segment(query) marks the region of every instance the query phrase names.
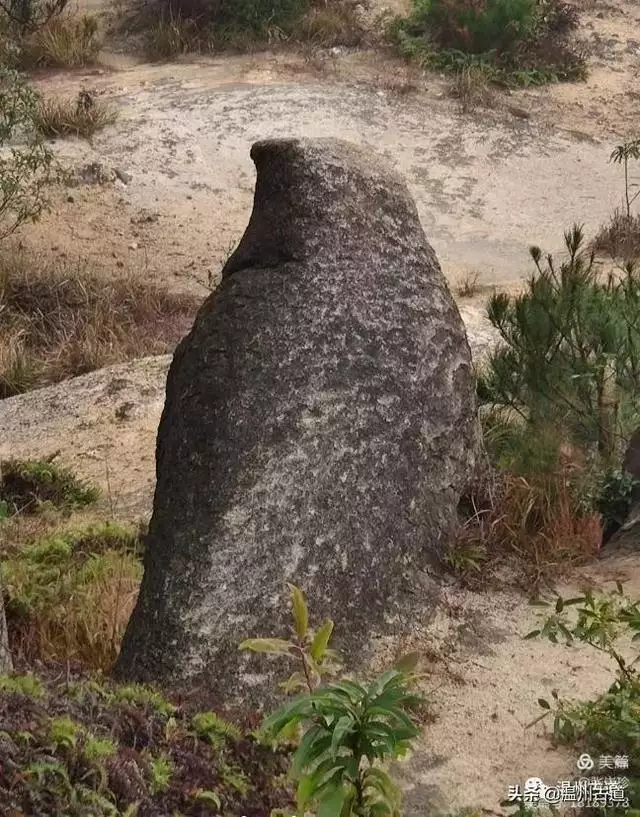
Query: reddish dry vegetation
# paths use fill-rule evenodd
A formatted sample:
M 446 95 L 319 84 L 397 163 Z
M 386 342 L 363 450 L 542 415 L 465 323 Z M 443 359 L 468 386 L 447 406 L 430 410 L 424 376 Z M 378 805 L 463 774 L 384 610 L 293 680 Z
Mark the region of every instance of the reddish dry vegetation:
M 167 817 L 176 813 L 185 817 L 204 817 L 223 809 L 225 814 L 252 817 L 268 817 L 274 807 L 294 811 L 290 792 L 280 783 L 288 765 L 288 751 L 264 747 L 253 737 L 222 721 L 208 731 L 194 726 L 193 712 L 188 706 L 172 707 L 166 700 L 144 688 L 120 686 L 77 678 L 71 682 L 54 678 L 51 666 L 42 669 L 40 677 L 48 677 L 40 689 L 0 688 L 0 813 L 13 817 L 28 815 L 58 817 L 62 814 L 135 814 L 139 817 Z M 125 811 L 137 803 L 137 810 Z

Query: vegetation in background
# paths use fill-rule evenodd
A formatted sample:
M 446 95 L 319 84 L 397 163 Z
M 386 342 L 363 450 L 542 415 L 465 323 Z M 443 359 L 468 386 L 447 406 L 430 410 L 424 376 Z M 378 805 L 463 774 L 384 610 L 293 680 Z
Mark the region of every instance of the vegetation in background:
M 103 366 L 136 358 L 170 352 L 189 329 L 200 303 L 196 297 L 172 293 L 166 288 L 131 276 L 105 277 L 80 268 L 56 266 L 20 254 L 8 253 L 0 261 L 0 307 L 3 317 L 0 333 L 0 398 L 7 397 L 98 369 Z
M 528 585 L 593 557 L 624 521 L 634 495 L 635 482 L 621 472 L 622 457 L 627 441 L 640 423 L 638 400 L 640 380 L 640 276 L 631 263 L 602 279 L 592 256 L 585 251 L 582 228 L 576 226 L 565 234 L 567 257 L 559 266 L 537 248 L 530 249 L 536 270 L 523 294 L 514 298 L 502 293 L 490 297 L 487 316 L 502 338 L 478 376 L 478 391 L 485 444 L 491 461 L 490 477 L 475 486 L 461 507 L 463 523 L 446 561 L 456 570 L 470 578 L 508 553 L 520 561 Z
M 233 3 L 227 2 L 212 3 L 207 0 L 157 0 L 144 6 L 138 25 L 147 31 L 147 52 L 152 59 L 168 59 L 187 52 L 214 52 L 220 50 L 245 50 L 287 42 L 306 48 L 313 47 L 351 46 L 359 44 L 364 39 L 364 32 L 358 19 L 355 0 L 274 0 L 241 0 Z
M 564 235 L 569 258 L 558 267 L 549 255 L 544 262 L 540 248 L 530 249 L 538 273 L 529 280 L 527 293 L 515 298 L 498 293 L 489 300 L 488 317 L 504 342 L 492 355 L 478 385 L 479 397 L 483 403 L 506 408 L 517 414 L 530 430 L 552 426 L 571 444 L 592 447 L 605 459 L 612 458 L 637 427 L 639 417 L 637 399 L 640 389 L 640 277 L 632 265 L 627 265 L 621 275 L 610 274 L 601 282 L 592 256 L 585 256 L 583 230 L 575 226 Z
M 633 213 L 633 205 L 640 195 L 640 185 L 632 180 L 629 167 L 630 161 L 638 161 L 640 157 L 640 138 L 635 138 L 616 146 L 610 155 L 610 161 L 623 166 L 624 178 L 624 208 L 615 211 L 609 223 L 602 226 L 593 242 L 593 248 L 597 253 L 609 255 L 613 258 L 625 261 L 640 259 L 640 213 Z
M 640 674 L 638 670 L 640 652 L 633 648 L 640 638 L 640 601 L 633 602 L 624 594 L 622 586 L 618 582 L 616 592 L 598 596 L 588 591 L 581 597 L 570 599 L 557 598 L 554 613 L 545 620 L 540 628 L 529 633 L 525 638 L 545 637 L 554 643 L 563 642 L 570 645 L 576 642 L 582 642 L 609 656 L 615 668 L 615 681 L 604 693 L 593 700 L 584 702 L 570 702 L 559 699 L 557 691 L 552 691 L 552 703 L 540 697 L 539 704 L 544 712 L 534 723 L 548 716 L 553 716 L 553 735 L 557 742 L 570 745 L 593 756 L 627 756 L 629 766 L 617 774 L 630 782 L 626 792 L 630 806 L 624 812 L 636 816 L 640 811 Z M 605 816 L 610 810 L 603 808 L 590 808 L 587 813 Z M 551 606 L 543 601 L 537 601 L 538 605 Z M 568 615 L 576 608 L 578 616 Z M 630 638 L 632 647 L 627 646 Z
M 68 11 L 68 0 L 1 0 L 0 5 L 0 62 L 11 67 L 27 69 L 41 67 L 75 68 L 90 64 L 95 61 L 101 45 L 98 36 L 97 19 L 91 15 L 79 15 Z
M 413 0 L 411 13 L 405 18 L 397 17 L 390 26 L 389 35 L 403 56 L 418 60 L 428 67 L 455 73 L 472 70 L 477 74 L 483 74 L 490 83 L 523 85 L 540 84 L 551 81 L 583 79 L 586 71 L 584 55 L 570 45 L 569 34 L 577 25 L 577 13 L 574 7 L 558 0 L 431 0 Z

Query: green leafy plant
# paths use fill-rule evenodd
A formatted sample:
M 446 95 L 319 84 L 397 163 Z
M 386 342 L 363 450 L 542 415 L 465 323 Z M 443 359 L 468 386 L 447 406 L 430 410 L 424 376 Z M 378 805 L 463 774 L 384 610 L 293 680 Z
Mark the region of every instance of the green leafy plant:
M 346 680 L 329 684 L 297 698 L 266 719 L 262 728 L 275 737 L 298 726 L 305 727 L 305 733 L 293 758 L 291 773 L 297 781 L 298 813 L 303 814 L 310 808 L 316 809 L 317 817 L 397 817 L 401 814 L 401 793 L 379 764 L 382 760 L 401 757 L 408 751 L 411 741 L 420 733 L 411 715 L 412 709 L 422 701 L 421 697 L 408 691 L 406 673 L 393 668 L 367 686 Z
M 620 640 L 624 637 L 633 644 L 640 641 L 640 600 L 634 602 L 625 595 L 621 584 L 617 582 L 616 591 L 598 596 L 589 591 L 580 597 L 565 599 L 558 596 L 552 614 L 546 617 L 541 627 L 527 634 L 525 638 L 545 637 L 553 643 L 563 642 L 570 645 L 578 640 L 611 657 L 616 669 L 616 679 L 605 692 L 592 701 L 577 703 L 560 700 L 556 690 L 552 690 L 552 703 L 543 697 L 537 700 L 543 712 L 529 726 L 549 716 L 553 716 L 554 735 L 558 741 L 576 746 L 590 753 L 614 756 L 627 756 L 628 768 L 623 774 L 630 781 L 627 792 L 633 815 L 640 811 L 640 673 L 638 667 L 640 660 L 640 650 L 631 658 L 625 656 Z M 550 607 L 551 603 L 541 600 L 535 603 L 544 607 Z M 577 617 L 569 615 L 573 609 L 577 610 Z
M 309 628 L 309 613 L 307 603 L 303 593 L 298 587 L 289 584 L 293 624 L 293 635 L 291 639 L 271 638 L 254 638 L 245 640 L 239 645 L 239 649 L 270 654 L 287 656 L 297 661 L 301 666 L 301 671 L 294 672 L 280 687 L 289 693 L 305 689 L 312 693 L 324 677 L 334 676 L 339 672 L 341 665 L 337 652 L 328 648 L 335 624 L 329 619 L 325 620 L 316 631 Z
M 9 236 L 24 222 L 37 220 L 47 205 L 45 190 L 49 178 L 53 160 L 53 155 L 43 142 L 37 131 L 36 124 L 39 107 L 39 96 L 27 83 L 22 75 L 0 64 L 0 147 L 7 147 L 0 158 L 0 239 Z

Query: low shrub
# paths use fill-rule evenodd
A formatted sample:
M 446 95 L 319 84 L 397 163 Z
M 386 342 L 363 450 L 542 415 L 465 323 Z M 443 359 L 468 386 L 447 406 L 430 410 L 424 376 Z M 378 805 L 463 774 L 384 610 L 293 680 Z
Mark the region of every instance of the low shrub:
M 102 45 L 98 36 L 98 23 L 93 15 L 66 15 L 61 17 L 55 17 L 35 31 L 23 44 L 23 62 L 31 66 L 61 68 L 76 68 L 94 64 Z
M 81 91 L 75 99 L 55 98 L 41 99 L 35 122 L 37 128 L 43 136 L 50 138 L 73 136 L 89 138 L 102 128 L 115 122 L 117 117 L 117 112 L 108 105 L 102 102 L 86 91 Z
M 611 274 L 601 282 L 593 256 L 585 255 L 583 230 L 577 226 L 565 234 L 568 257 L 558 268 L 550 256 L 544 261 L 540 248 L 530 249 L 537 270 L 523 295 L 513 299 L 502 293 L 492 296 L 488 305 L 489 320 L 499 333 L 503 342 L 490 357 L 478 383 L 480 402 L 509 409 L 520 416 L 534 435 L 538 427 L 555 427 L 563 439 L 573 444 L 595 447 L 604 458 L 620 455 L 626 441 L 638 425 L 640 382 L 640 277 L 630 264 L 621 275 Z
M 412 10 L 406 18 L 396 17 L 389 27 L 389 36 L 403 56 L 420 60 L 424 64 L 439 70 L 458 72 L 467 67 L 481 70 L 489 81 L 502 84 L 528 85 L 560 80 L 583 79 L 586 73 L 584 55 L 573 48 L 568 41 L 568 34 L 577 24 L 576 10 L 559 0 L 413 0 Z
M 26 461 L 15 459 L 0 462 L 0 500 L 5 516 L 39 513 L 46 505 L 68 510 L 80 508 L 95 502 L 99 495 L 97 489 L 82 482 L 66 468 L 58 465 L 51 458 L 47 460 Z
M 142 569 L 140 556 L 141 546 L 137 530 L 104 523 L 80 531 L 46 536 L 10 555 L 3 563 L 3 586 L 10 647 L 15 660 L 31 664 L 36 660 L 74 660 L 94 669 L 108 669 L 115 660 L 123 633 L 137 595 Z
M 53 161 L 53 153 L 44 145 L 36 125 L 39 106 L 39 96 L 19 73 L 0 64 L 0 148 L 6 148 L 0 157 L 0 240 L 10 235 L 24 222 L 37 220 L 47 205 L 46 186 L 49 180 Z M 0 309 L 2 309 L 2 299 L 0 295 Z
M 544 712 L 534 723 L 549 716 L 553 718 L 553 737 L 559 743 L 572 746 L 595 757 L 607 757 L 618 761 L 617 772 L 606 770 L 607 776 L 623 778 L 626 783 L 622 788 L 628 801 L 601 805 L 601 800 L 584 804 L 586 814 L 602 817 L 610 813 L 612 806 L 624 809 L 625 813 L 635 815 L 640 811 L 640 676 L 637 666 L 640 655 L 627 645 L 640 639 L 640 601 L 633 602 L 624 592 L 620 583 L 614 593 L 596 595 L 590 591 L 571 599 L 557 598 L 554 612 L 542 622 L 540 628 L 529 633 L 526 638 L 544 637 L 555 643 L 563 642 L 569 645 L 580 641 L 610 656 L 616 679 L 604 693 L 591 701 L 573 702 L 560 700 L 557 691 L 552 691 L 552 702 L 540 697 L 539 704 Z M 592 773 L 595 777 L 603 771 L 596 766 Z M 538 600 L 536 604 L 551 607 L 549 602 Z M 576 609 L 577 616 L 570 615 Z
M 0 11 L 0 55 L 4 64 L 11 67 L 24 70 L 47 67 L 56 68 L 76 68 L 94 64 L 101 47 L 97 19 L 92 15 L 81 15 L 69 13 L 55 13 L 50 16 L 45 14 L 34 17 L 31 23 L 25 26 L 20 24 L 16 19 Z M 42 3 L 42 8 L 55 5 Z
M 591 246 L 597 254 L 609 256 L 614 259 L 625 261 L 631 260 L 635 261 L 640 259 L 640 214 L 632 214 L 628 216 L 618 208 L 607 224 L 601 226 Z

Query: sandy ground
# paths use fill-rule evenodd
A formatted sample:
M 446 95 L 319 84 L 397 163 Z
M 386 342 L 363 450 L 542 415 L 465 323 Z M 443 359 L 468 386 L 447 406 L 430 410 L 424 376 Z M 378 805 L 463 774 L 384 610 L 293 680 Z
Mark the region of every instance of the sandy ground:
M 482 285 L 516 289 L 530 268 L 526 248 L 536 242 L 551 251 L 561 250 L 563 230 L 577 220 L 593 231 L 621 201 L 620 169 L 607 163 L 612 145 L 632 133 L 640 121 L 640 8 L 635 2 L 583 2 L 582 36 L 592 56 L 587 83 L 523 91 L 497 100 L 493 108 L 463 114 L 447 93 L 444 78 L 417 75 L 393 59 L 355 52 L 325 59 L 319 69 L 290 54 L 184 60 L 172 65 L 147 65 L 121 53 L 104 53 L 99 69 L 36 78 L 43 93 L 75 95 L 80 88 L 97 91 L 119 109 L 119 121 L 88 143 L 76 140 L 58 141 L 54 149 L 63 162 L 80 167 L 97 161 L 121 177 L 102 183 L 57 189 L 53 212 L 19 236 L 26 248 L 88 261 L 109 275 L 125 268 L 182 290 L 205 292 L 248 222 L 255 175 L 248 151 L 254 140 L 272 136 L 338 136 L 381 151 L 407 178 L 426 232 L 452 285 L 477 272 Z M 520 638 L 536 625 L 535 611 L 513 590 L 478 593 L 453 585 L 444 589 L 442 610 L 427 631 L 418 630 L 416 646 L 432 655 L 429 680 L 436 721 L 428 727 L 412 758 L 400 768 L 409 817 L 468 805 L 496 811 L 509 786 L 534 775 L 551 782 L 573 773 L 574 754 L 552 750 L 543 724 L 524 730 L 540 711 L 535 700 L 555 687 L 567 697 L 588 698 L 608 686 L 612 667 L 595 653 Z M 103 513 L 131 519 L 149 516 L 154 483 L 154 445 L 169 358 L 164 356 L 118 366 L 0 403 L 0 456 L 46 456 L 59 449 L 61 460 L 104 488 Z M 624 580 L 637 597 L 640 587 L 638 557 L 620 555 L 597 564 L 572 580 L 573 585 Z M 481 354 L 491 337 L 479 299 L 459 301 L 474 353 Z

